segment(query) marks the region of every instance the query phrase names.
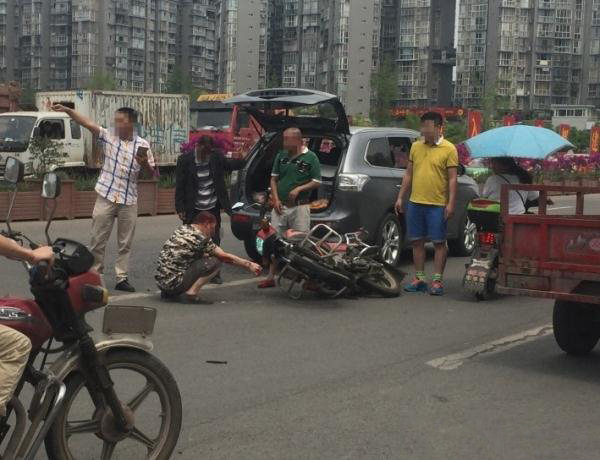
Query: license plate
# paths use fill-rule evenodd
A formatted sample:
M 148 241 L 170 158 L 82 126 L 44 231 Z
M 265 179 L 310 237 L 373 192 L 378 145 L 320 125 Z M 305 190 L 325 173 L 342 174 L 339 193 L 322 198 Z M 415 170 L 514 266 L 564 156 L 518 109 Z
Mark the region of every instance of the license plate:
M 105 308 L 103 322 L 103 332 L 106 334 L 131 334 L 152 335 L 157 314 L 156 309 L 148 307 L 130 306 L 116 306 L 112 305 Z
M 256 240 L 256 245 L 257 251 L 261 256 L 263 255 L 264 239 L 257 237 Z

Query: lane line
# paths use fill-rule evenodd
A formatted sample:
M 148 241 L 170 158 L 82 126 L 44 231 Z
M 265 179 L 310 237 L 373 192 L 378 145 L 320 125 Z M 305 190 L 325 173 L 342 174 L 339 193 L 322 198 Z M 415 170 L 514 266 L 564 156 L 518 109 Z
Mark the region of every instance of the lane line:
M 449 371 L 457 369 L 467 361 L 484 354 L 489 355 L 503 352 L 508 350 L 549 335 L 553 333 L 552 324 L 542 326 L 531 329 L 468 349 L 426 362 L 426 364 L 437 369 Z
M 224 283 L 221 285 L 210 284 L 202 288 L 202 291 L 240 286 L 259 282 L 265 279 L 260 277 L 258 278 L 250 278 L 233 281 Z M 116 302 L 130 300 L 134 299 L 149 298 L 160 296 L 160 291 L 154 291 L 152 292 L 127 294 L 110 296 L 109 301 L 112 302 Z
M 551 207 L 547 209 L 550 210 L 557 210 L 568 209 L 572 209 L 575 207 L 573 206 L 563 206 L 561 207 Z

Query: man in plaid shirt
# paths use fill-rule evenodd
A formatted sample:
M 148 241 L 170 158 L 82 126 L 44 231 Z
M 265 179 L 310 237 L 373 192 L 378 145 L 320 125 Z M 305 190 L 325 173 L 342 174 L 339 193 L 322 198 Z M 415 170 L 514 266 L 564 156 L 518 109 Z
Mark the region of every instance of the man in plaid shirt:
M 116 279 L 116 290 L 135 292 L 134 288 L 128 281 L 129 258 L 137 220 L 137 183 L 140 172 L 145 172 L 152 177 L 155 173 L 155 162 L 148 142 L 135 134 L 134 129 L 137 119 L 137 112 L 130 108 L 120 108 L 115 113 L 115 130 L 114 134 L 72 109 L 56 103 L 51 109 L 60 112 L 65 112 L 77 123 L 91 131 L 97 137 L 103 148 L 104 154 L 103 166 L 95 188 L 98 195 L 93 213 L 91 249 L 95 257 L 95 269 L 102 274 L 104 270 L 104 261 L 106 245 L 112 230 L 116 218 L 117 222 L 118 256 L 115 265 Z

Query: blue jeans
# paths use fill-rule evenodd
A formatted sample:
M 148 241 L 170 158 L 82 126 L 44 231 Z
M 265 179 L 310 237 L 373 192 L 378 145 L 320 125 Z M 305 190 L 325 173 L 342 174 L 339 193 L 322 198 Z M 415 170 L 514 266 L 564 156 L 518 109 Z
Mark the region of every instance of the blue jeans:
M 406 214 L 407 234 L 407 238 L 410 242 L 428 239 L 434 243 L 443 243 L 446 241 L 447 229 L 447 222 L 445 216 L 445 207 L 441 206 L 420 204 L 409 201 Z

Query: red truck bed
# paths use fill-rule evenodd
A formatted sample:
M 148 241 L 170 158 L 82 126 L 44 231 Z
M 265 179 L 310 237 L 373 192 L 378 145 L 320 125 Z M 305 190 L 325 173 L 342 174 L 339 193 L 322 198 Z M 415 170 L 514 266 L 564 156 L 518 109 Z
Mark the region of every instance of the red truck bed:
M 498 291 L 502 293 L 567 300 L 578 302 L 600 304 L 600 215 L 584 215 L 585 194 L 600 193 L 600 188 L 567 187 L 532 185 L 503 185 L 501 201 L 503 229 L 503 237 L 498 280 Z M 507 214 L 509 190 L 540 191 L 540 206 L 538 214 L 513 215 Z M 575 193 L 576 197 L 576 211 L 574 215 L 548 215 L 545 203 L 549 192 Z

